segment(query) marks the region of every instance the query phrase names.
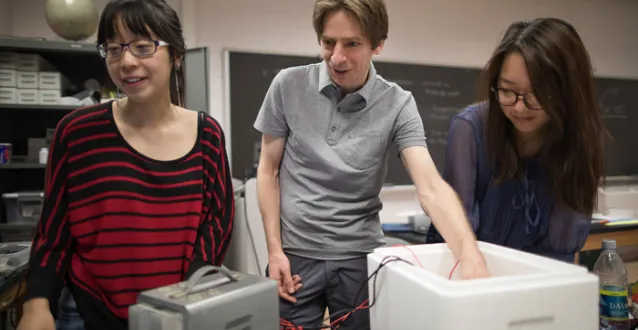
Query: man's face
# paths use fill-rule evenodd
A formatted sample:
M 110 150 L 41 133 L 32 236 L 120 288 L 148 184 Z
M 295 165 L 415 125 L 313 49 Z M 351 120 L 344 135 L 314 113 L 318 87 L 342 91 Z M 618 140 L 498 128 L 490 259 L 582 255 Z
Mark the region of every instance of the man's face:
M 371 60 L 373 55 L 379 54 L 383 45 L 383 41 L 374 50 L 370 41 L 363 31 L 357 19 L 347 11 L 339 10 L 328 14 L 325 19 L 323 32 L 320 38 L 320 42 L 322 47 L 322 55 L 328 66 L 330 75 L 334 83 L 345 93 L 351 93 L 361 88 L 367 80 Z

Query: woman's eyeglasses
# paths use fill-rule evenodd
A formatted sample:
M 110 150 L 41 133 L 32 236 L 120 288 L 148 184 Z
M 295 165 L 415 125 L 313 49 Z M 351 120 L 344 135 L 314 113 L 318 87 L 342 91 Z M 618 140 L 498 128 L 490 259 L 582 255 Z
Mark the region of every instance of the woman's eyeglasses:
M 123 43 L 109 42 L 101 44 L 98 47 L 99 54 L 102 58 L 111 59 L 119 58 L 123 53 L 125 47 L 128 47 L 132 54 L 138 57 L 147 57 L 156 53 L 158 46 L 168 46 L 169 44 L 163 41 L 151 40 L 138 40 L 128 43 Z
M 491 90 L 495 93 L 497 99 L 501 105 L 508 106 L 512 106 L 516 104 L 521 97 L 525 105 L 528 109 L 537 110 L 543 109 L 538 100 L 534 94 L 524 93 L 519 93 L 515 91 L 509 89 L 503 88 L 493 88 L 492 86 Z

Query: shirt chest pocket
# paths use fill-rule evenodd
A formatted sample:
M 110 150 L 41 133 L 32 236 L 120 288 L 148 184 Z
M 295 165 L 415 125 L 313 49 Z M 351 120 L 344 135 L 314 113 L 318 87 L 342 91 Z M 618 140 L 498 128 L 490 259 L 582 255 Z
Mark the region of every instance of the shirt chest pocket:
M 382 136 L 379 132 L 353 132 L 345 135 L 340 142 L 341 146 L 339 149 L 339 153 L 345 164 L 356 170 L 367 170 L 379 166 L 382 162 L 386 147 L 386 144 Z

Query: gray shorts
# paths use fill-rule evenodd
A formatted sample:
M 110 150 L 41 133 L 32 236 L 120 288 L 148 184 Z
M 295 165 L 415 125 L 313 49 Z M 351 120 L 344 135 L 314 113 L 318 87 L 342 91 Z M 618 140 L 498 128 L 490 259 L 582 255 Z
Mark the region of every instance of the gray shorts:
M 286 253 L 290 263 L 292 276 L 296 274 L 301 276 L 303 287 L 293 295 L 298 300 L 294 304 L 280 298 L 280 317 L 292 323 L 296 326 L 301 326 L 305 328 L 320 328 L 323 324 L 326 307 L 331 315 L 330 323 L 335 321 L 363 303 L 368 298 L 367 269 L 367 257 L 343 260 L 319 260 L 304 258 Z M 347 330 L 370 330 L 369 310 L 365 308 L 352 313 L 341 325 L 338 329 Z M 268 276 L 268 267 L 265 274 Z

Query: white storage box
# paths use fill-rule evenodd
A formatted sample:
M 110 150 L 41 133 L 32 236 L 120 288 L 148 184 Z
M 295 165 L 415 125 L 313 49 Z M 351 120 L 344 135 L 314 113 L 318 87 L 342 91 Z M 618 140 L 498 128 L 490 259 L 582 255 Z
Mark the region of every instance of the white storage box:
M 18 104 L 39 104 L 39 91 L 36 89 L 17 89 L 17 98 Z
M 39 72 L 39 79 L 38 88 L 44 90 L 62 90 L 68 87 L 69 84 L 67 79 L 61 73 L 57 72 Z
M 11 87 L 15 88 L 17 85 L 17 75 L 15 70 L 9 69 L 0 69 L 0 87 Z
M 376 278 L 376 301 L 373 296 L 374 277 L 368 282 L 370 303 L 374 303 L 370 311 L 371 330 L 409 329 L 456 330 L 478 329 L 483 330 L 597 330 L 599 311 L 598 277 L 589 273 L 586 268 L 479 241 L 479 246 L 484 255 L 491 278 L 472 280 L 459 280 L 461 264 L 456 268 L 450 281 L 448 277 L 456 262 L 446 243 L 409 246 L 380 248 L 368 255 L 368 273 L 372 275 L 386 256 L 397 256 L 412 263 L 412 265 L 399 261 L 390 262 L 381 268 Z
M 16 60 L 17 54 L 14 52 L 10 52 L 0 51 L 0 69 L 10 69 L 14 70 L 16 67 Z
M 638 184 L 627 184 L 625 185 L 611 185 L 607 187 L 599 187 L 598 192 L 598 204 L 597 208 L 598 212 L 605 214 L 609 213 L 612 210 L 624 210 L 634 214 L 628 217 L 638 216 Z
M 46 71 L 55 70 L 55 67 L 54 67 L 44 59 L 41 55 L 33 53 L 16 53 L 14 58 L 15 64 L 15 69 L 19 71 Z
M 39 103 L 45 105 L 52 105 L 59 104 L 60 102 L 61 96 L 61 92 L 58 90 L 39 90 Z
M 39 76 L 38 72 L 22 71 L 17 71 L 16 77 L 17 81 L 17 87 L 20 89 L 38 89 L 38 76 Z
M 419 202 L 415 185 L 400 185 L 398 186 L 385 186 L 381 189 L 380 198 L 383 204 L 383 208 L 379 211 L 379 216 L 382 223 L 409 223 L 409 216 L 424 214 L 423 210 Z
M 17 89 L 15 88 L 4 87 L 0 87 L 0 104 L 16 104 L 17 102 Z

